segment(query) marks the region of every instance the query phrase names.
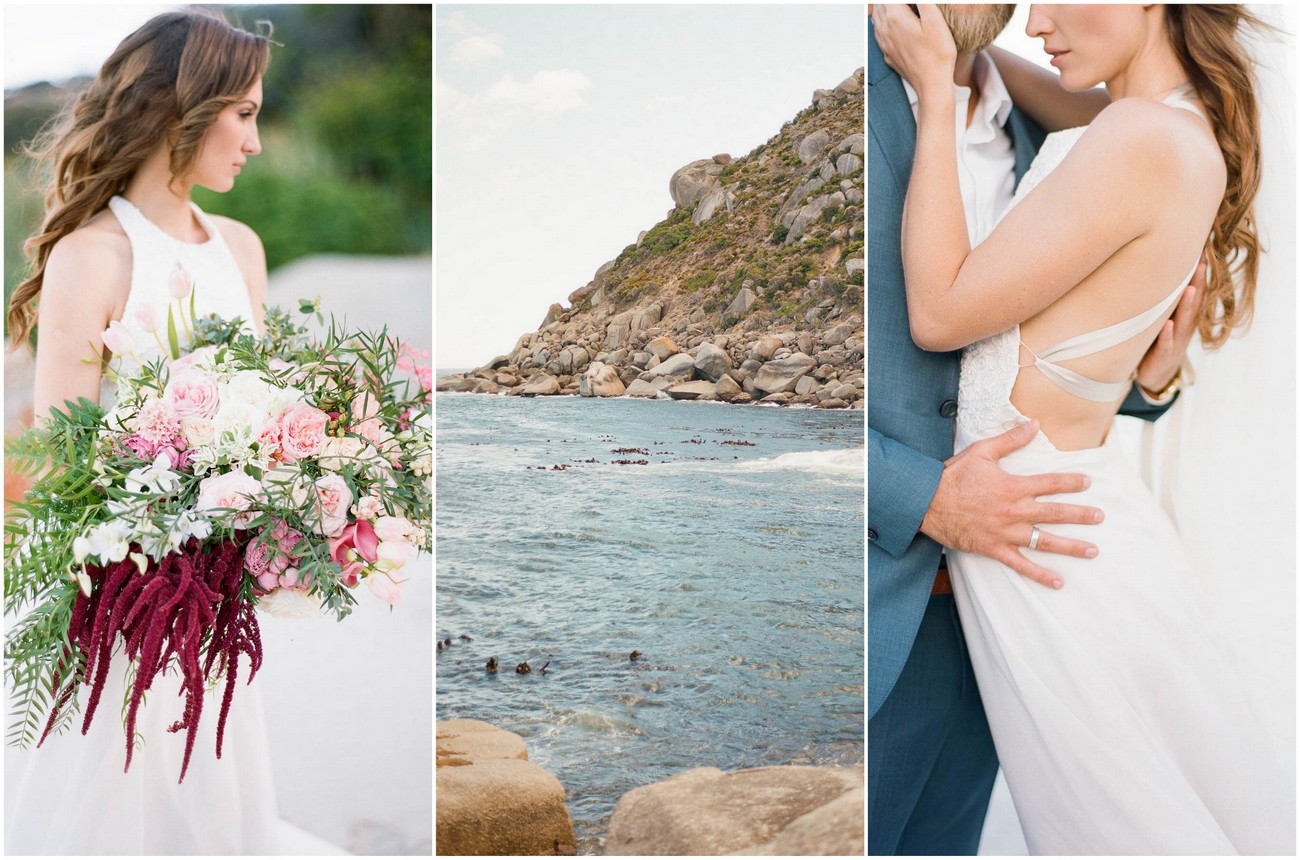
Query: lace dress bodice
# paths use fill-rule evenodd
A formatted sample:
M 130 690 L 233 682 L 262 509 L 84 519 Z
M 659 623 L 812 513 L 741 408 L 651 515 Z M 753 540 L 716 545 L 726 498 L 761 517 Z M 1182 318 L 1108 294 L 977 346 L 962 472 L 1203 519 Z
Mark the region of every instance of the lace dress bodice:
M 1020 368 L 1020 325 L 1015 326 L 998 334 L 972 344 L 963 350 L 960 370 L 957 425 L 959 450 L 972 442 L 996 435 L 1028 420 L 1009 400 Z M 1052 382 L 1075 396 L 1098 402 L 1113 402 L 1125 393 L 1130 382 L 1100 382 L 1061 366 L 1057 362 L 1092 354 L 1131 338 L 1170 312 L 1191 279 L 1197 265 L 1193 263 L 1191 271 L 1167 298 L 1139 314 L 1103 328 L 1077 335 L 1035 355 L 1033 364 Z M 1049 134 L 1017 189 L 1002 218 L 1064 161 L 1088 127 L 1078 127 Z M 1184 85 L 1165 99 L 1165 103 L 1203 115 L 1189 98 L 1194 90 Z
M 203 243 L 187 243 L 174 238 L 145 217 L 139 209 L 121 196 L 113 196 L 108 205 L 130 240 L 132 252 L 131 283 L 122 321 L 134 339 L 136 353 L 144 362 L 157 358 L 161 351 L 155 336 L 141 325 L 137 311 L 150 306 L 161 323 L 157 336 L 166 342 L 166 324 L 169 305 L 178 311 L 169 292 L 169 279 L 178 264 L 190 275 L 194 285 L 194 309 L 199 318 L 213 313 L 225 319 L 242 318 L 248 331 L 253 331 L 253 310 L 246 283 L 237 263 L 215 223 L 195 204 L 190 205 L 209 238 Z M 184 302 L 187 311 L 190 302 L 187 298 Z
M 1019 353 L 1020 329 L 1018 325 L 968 346 L 962 352 L 959 385 L 957 425 L 967 439 L 976 440 L 991 437 L 1023 423 L 1025 418 L 1012 404 L 1010 399 L 1019 369 Z M 1029 169 L 1022 178 L 1007 212 L 1011 210 L 1062 162 L 1087 129 L 1081 127 L 1048 134 Z

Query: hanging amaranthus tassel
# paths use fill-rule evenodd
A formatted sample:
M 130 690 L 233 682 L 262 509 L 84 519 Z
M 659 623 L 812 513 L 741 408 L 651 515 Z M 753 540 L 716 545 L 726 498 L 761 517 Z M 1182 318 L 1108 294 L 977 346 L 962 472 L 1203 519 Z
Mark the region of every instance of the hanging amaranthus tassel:
M 206 681 L 223 672 L 226 682 L 217 731 L 216 754 L 220 759 L 226 721 L 236 683 L 240 655 L 249 655 L 251 682 L 262 662 L 260 634 L 251 600 L 240 595 L 243 576 L 243 547 L 233 539 L 201 547 L 193 538 L 182 550 L 150 564 L 142 574 L 131 559 L 101 567 L 87 568 L 92 584 L 91 594 L 79 593 L 72 614 L 68 640 L 76 647 L 65 650 L 61 672 L 75 671 L 78 660 L 85 659 L 83 682 L 92 688 L 81 727 L 84 735 L 89 729 L 105 686 L 116 636 L 121 635 L 127 657 L 135 664 L 135 675 L 126 710 L 126 771 L 130 767 L 138 711 L 144 695 L 174 657 L 181 670 L 181 691 L 186 699 L 182 718 L 172 725 L 170 731 L 187 730 L 180 780 L 185 778 L 200 718 Z M 44 742 L 74 690 L 69 685 L 53 708 L 40 742 Z

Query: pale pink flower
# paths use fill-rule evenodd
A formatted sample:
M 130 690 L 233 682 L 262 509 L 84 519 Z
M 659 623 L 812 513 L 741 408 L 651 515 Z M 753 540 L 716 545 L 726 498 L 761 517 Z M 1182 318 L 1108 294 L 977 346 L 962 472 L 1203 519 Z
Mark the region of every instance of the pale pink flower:
M 405 541 L 414 529 L 414 525 L 407 519 L 403 517 L 383 516 L 375 520 L 374 527 L 375 533 L 380 541 Z
M 198 361 L 216 353 L 216 347 L 213 345 L 207 345 L 191 352 L 176 359 L 170 363 L 169 368 L 170 373 L 174 375 L 190 368 Z
M 133 335 L 121 320 L 113 320 L 101 336 L 104 345 L 115 355 L 126 355 L 134 352 L 135 348 Z
M 401 594 L 401 586 L 405 580 L 396 580 L 391 574 L 377 571 L 366 577 L 365 582 L 375 596 L 382 601 L 391 605 L 396 605 L 400 602 Z
M 146 402 L 140 409 L 136 416 L 135 431 L 145 441 L 154 445 L 171 444 L 181 432 L 181 425 L 177 417 L 163 400 L 153 399 Z
M 316 492 L 317 511 L 320 520 L 313 524 L 313 532 L 330 537 L 338 537 L 347 525 L 347 514 L 353 499 L 353 495 L 343 478 L 336 474 L 328 474 L 316 480 L 315 484 Z
M 241 471 L 234 471 L 210 476 L 200 481 L 198 498 L 194 507 L 198 512 L 213 513 L 220 509 L 232 509 L 239 512 L 247 512 L 252 506 L 254 501 L 260 494 L 261 486 L 258 480 Z M 237 526 L 247 525 L 252 516 L 241 513 L 236 517 L 235 522 Z
M 325 441 L 318 455 L 317 462 L 321 469 L 328 471 L 341 471 L 348 466 L 356 463 L 367 443 L 354 437 L 329 437 Z
M 380 541 L 378 548 L 377 566 L 382 570 L 392 572 L 401 568 L 408 562 L 416 556 L 417 548 L 408 541 Z
M 161 324 L 160 316 L 156 308 L 150 305 L 142 305 L 136 308 L 134 316 L 137 323 L 142 330 L 152 333 L 157 331 Z
M 216 415 L 219 405 L 219 391 L 216 379 L 211 374 L 192 368 L 188 368 L 171 374 L 164 392 L 164 400 L 177 418 L 183 421 L 188 418 L 203 418 L 210 419 Z
M 289 405 L 279 417 L 279 436 L 280 456 L 287 462 L 296 462 L 301 459 L 315 456 L 321 452 L 326 440 L 326 427 L 328 423 L 328 416 L 321 410 L 309 404 L 299 402 Z
M 168 290 L 173 299 L 181 300 L 188 297 L 193 288 L 193 282 L 187 271 L 178 263 L 170 275 L 168 282 Z
M 181 432 L 188 445 L 193 448 L 211 444 L 215 438 L 215 429 L 212 421 L 207 418 L 192 418 L 181 419 Z

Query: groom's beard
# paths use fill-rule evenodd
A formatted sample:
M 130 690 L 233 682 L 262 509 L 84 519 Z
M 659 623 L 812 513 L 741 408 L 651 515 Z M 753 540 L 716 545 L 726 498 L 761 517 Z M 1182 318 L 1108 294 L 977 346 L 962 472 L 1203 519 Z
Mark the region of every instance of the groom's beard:
M 952 33 L 958 54 L 971 54 L 988 48 L 1010 20 L 1015 10 L 1015 4 L 989 4 L 983 5 L 939 4 L 939 9 Z

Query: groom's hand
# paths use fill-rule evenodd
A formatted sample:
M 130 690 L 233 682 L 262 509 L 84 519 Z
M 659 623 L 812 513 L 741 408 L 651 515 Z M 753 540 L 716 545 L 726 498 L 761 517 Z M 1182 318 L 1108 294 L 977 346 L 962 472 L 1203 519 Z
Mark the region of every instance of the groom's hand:
M 972 445 L 946 462 L 939 484 L 920 530 L 945 547 L 983 555 L 1000 561 L 1026 577 L 1052 589 L 1064 586 L 1060 577 L 1029 560 L 1019 550 L 1030 543 L 1032 530 L 1037 524 L 1056 523 L 1093 524 L 1102 522 L 1102 511 L 1093 507 L 1036 501 L 1041 496 L 1084 491 L 1090 484 L 1088 477 L 1078 474 L 1011 475 L 1001 469 L 999 459 L 1028 444 L 1038 432 L 1037 420 Z M 1092 544 L 1041 531 L 1037 550 L 1082 558 L 1094 558 L 1098 549 Z
M 1137 382 L 1150 398 L 1156 399 L 1158 393 L 1167 388 L 1184 361 L 1186 352 L 1197 329 L 1197 319 L 1201 296 L 1206 288 L 1207 254 L 1203 251 L 1200 262 L 1171 319 L 1167 321 L 1139 365 L 1137 373 Z

